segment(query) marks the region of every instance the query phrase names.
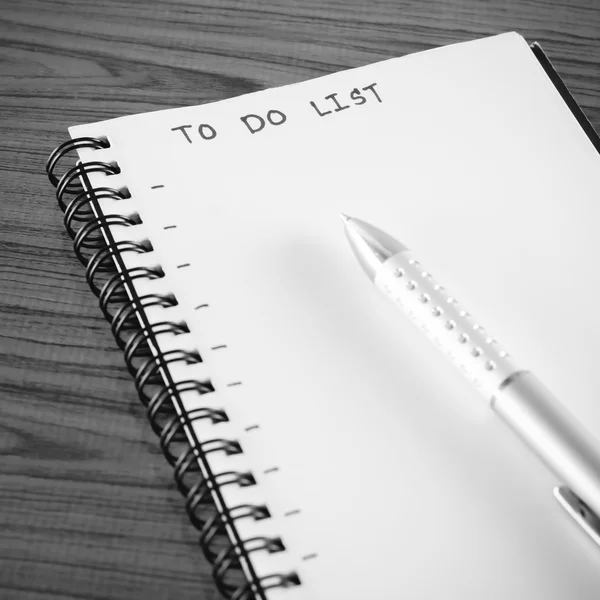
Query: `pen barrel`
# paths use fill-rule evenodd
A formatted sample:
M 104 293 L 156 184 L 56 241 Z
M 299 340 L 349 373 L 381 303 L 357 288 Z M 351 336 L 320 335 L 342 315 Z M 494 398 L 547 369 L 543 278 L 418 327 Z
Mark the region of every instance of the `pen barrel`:
M 593 437 L 558 401 L 552 393 L 529 371 L 519 371 L 503 383 L 492 399 L 492 406 L 495 411 L 505 422 L 554 473 L 598 515 L 600 515 L 600 445 Z
M 533 374 L 518 367 L 509 355 L 453 297 L 413 257 L 410 251 L 406 250 L 391 257 L 382 264 L 375 276 L 374 283 L 420 327 L 429 338 L 459 369 L 490 403 L 495 411 L 561 480 L 598 515 L 600 515 L 600 444 L 563 408 L 555 397 Z

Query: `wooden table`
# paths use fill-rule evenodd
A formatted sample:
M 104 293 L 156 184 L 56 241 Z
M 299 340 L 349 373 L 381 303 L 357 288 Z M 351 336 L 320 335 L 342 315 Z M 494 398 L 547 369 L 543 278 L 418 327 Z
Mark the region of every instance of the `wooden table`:
M 43 166 L 51 149 L 66 138 L 66 126 L 162 108 L 204 103 L 458 41 L 514 30 L 541 43 L 597 130 L 600 126 L 600 4 L 595 0 L 497 0 L 298 2 L 165 0 L 153 3 L 118 0 L 0 0 L 0 35 L 2 42 L 0 69 L 0 212 L 0 250 L 0 598 L 119 598 L 217 598 L 208 567 L 197 546 L 197 534 L 188 522 L 170 470 L 160 453 L 109 329 L 84 281 L 81 265 L 76 261 Z

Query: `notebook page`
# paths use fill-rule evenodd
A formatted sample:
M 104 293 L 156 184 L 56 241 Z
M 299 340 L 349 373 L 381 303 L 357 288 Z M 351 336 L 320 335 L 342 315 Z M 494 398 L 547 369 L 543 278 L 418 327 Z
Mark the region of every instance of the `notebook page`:
M 211 105 L 139 115 L 71 129 L 71 135 L 107 135 L 114 146 L 105 152 L 117 160 L 167 278 L 164 282 L 179 299 L 178 311 L 191 327 L 190 339 L 205 360 L 197 369 L 211 375 L 216 397 L 231 417 L 223 434 L 240 440 L 243 456 L 210 456 L 215 470 L 250 466 L 259 485 L 246 489 L 223 488 L 227 503 L 264 502 L 273 516 L 263 521 L 239 520 L 236 525 L 242 536 L 280 534 L 287 551 L 251 555 L 259 575 L 294 568 L 303 584 L 296 588 L 269 591 L 268 598 L 293 600 L 419 598 L 596 598 L 600 581 L 597 549 L 562 515 L 550 492 L 557 481 L 521 444 L 420 331 L 368 282 L 349 250 L 338 215 L 342 211 L 379 226 L 410 246 L 423 265 L 527 368 L 533 370 L 592 431 L 600 436 L 600 376 L 593 360 L 600 355 L 599 320 L 594 297 L 600 287 L 595 261 L 600 249 L 595 229 L 599 217 L 600 159 L 520 35 L 509 34 L 421 53 Z M 217 429 L 198 424 L 200 438 L 214 437 Z

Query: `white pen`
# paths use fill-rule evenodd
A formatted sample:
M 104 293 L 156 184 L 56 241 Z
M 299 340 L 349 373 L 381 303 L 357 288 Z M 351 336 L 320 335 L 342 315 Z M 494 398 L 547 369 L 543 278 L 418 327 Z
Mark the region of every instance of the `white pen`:
M 533 373 L 519 367 L 493 337 L 439 285 L 403 244 L 368 223 L 342 214 L 346 234 L 355 255 L 370 279 L 409 316 L 452 361 L 484 396 L 492 408 L 504 421 L 542 460 L 562 482 L 553 490 L 558 501 L 595 542 L 600 545 L 600 445 L 566 410 L 555 397 Z

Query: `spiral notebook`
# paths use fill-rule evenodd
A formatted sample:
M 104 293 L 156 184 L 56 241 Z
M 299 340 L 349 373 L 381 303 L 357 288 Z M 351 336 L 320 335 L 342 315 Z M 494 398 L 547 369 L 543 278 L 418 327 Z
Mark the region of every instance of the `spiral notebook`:
M 71 139 L 54 152 L 47 165 L 77 254 L 114 333 L 180 489 L 221 594 L 235 600 L 377 600 L 401 598 L 530 599 L 598 598 L 600 553 L 560 510 L 551 495 L 555 478 L 508 431 L 462 377 L 364 277 L 347 245 L 338 213 L 345 212 L 379 225 L 406 243 L 517 358 L 540 377 L 596 435 L 600 435 L 600 373 L 594 362 L 600 354 L 599 272 L 600 162 L 597 137 L 541 52 L 514 32 L 402 57 L 300 83 L 201 106 L 134 115 L 70 128 Z

